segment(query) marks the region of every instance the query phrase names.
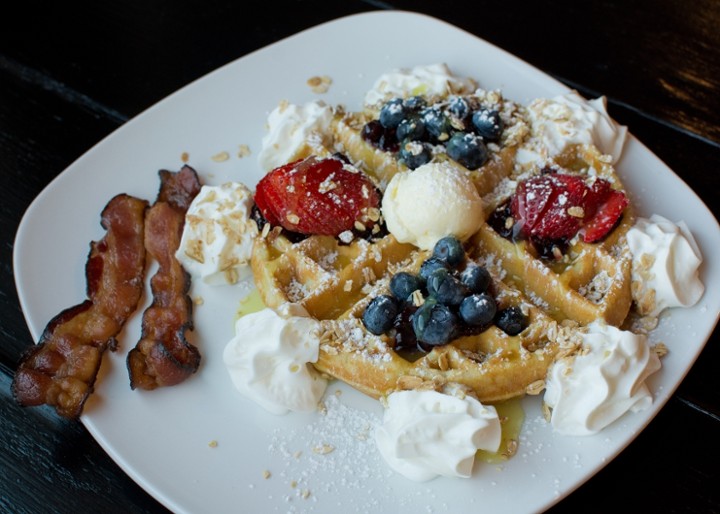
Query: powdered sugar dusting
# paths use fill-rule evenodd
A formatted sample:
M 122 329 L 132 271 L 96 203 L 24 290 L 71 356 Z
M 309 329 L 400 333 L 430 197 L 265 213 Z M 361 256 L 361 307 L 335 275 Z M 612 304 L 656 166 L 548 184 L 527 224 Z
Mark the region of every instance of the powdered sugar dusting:
M 377 484 L 378 475 L 392 476 L 392 472 L 385 464 L 376 447 L 374 439 L 374 430 L 381 420 L 378 415 L 349 407 L 342 402 L 339 394 L 328 394 L 317 420 L 301 429 L 289 430 L 285 427 L 279 427 L 274 430 L 269 448 L 270 454 L 282 457 L 284 465 L 283 469 L 273 471 L 273 476 L 292 482 L 292 488 L 299 494 L 283 497 L 289 505 L 298 498 L 303 500 L 296 511 L 294 504 L 288 512 L 313 512 L 313 501 L 308 501 L 311 496 L 318 502 L 322 501 L 323 493 L 334 493 L 345 491 L 355 496 L 360 492 L 365 500 L 362 505 L 358 505 L 351 512 L 367 511 L 373 507 L 381 509 L 384 494 L 393 494 L 388 486 L 384 492 L 367 484 Z M 343 510 L 353 507 L 344 504 Z M 328 481 L 327 476 L 335 477 Z M 322 478 L 317 478 L 318 472 Z

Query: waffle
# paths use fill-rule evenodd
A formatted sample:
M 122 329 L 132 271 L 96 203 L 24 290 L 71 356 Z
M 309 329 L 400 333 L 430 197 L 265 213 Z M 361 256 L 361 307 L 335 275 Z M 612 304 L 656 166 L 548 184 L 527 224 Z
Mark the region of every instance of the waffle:
M 541 259 L 527 242 L 503 238 L 488 222 L 494 211 L 510 197 L 518 180 L 542 172 L 540 164 L 520 165 L 515 156 L 529 132 L 520 117 L 498 145 L 490 145 L 490 160 L 476 171 L 466 170 L 484 201 L 486 222 L 465 245 L 468 262 L 485 266 L 492 276 L 491 294 L 495 297 L 499 310 L 516 306 L 527 316 L 528 326 L 519 334 L 511 337 L 493 324 L 482 333 L 463 336 L 428 352 L 396 350 L 393 336 L 370 334 L 361 320 L 365 308 L 376 295 L 389 294 L 390 277 L 399 271 L 417 272 L 429 253 L 399 242 L 390 234 L 370 241 L 358 238 L 347 244 L 327 236 L 313 236 L 293 243 L 277 226 L 255 241 L 252 259 L 253 274 L 263 301 L 271 309 L 287 302 L 298 303 L 320 322 L 322 336 L 316 369 L 378 399 L 398 389 L 440 389 L 449 384 L 465 385 L 482 402 L 491 403 L 526 394 L 536 394 L 543 390 L 546 372 L 554 360 L 575 348 L 577 328 L 599 318 L 619 327 L 627 317 L 631 302 L 630 284 L 631 256 L 623 240 L 635 217 L 628 206 L 621 221 L 601 243 L 587 244 L 575 237 L 560 261 Z M 367 112 L 348 113 L 338 108 L 333 125 L 332 147 L 313 145 L 305 150 L 322 156 L 341 151 L 354 165 L 373 177 L 382 191 L 393 175 L 406 169 L 391 153 L 376 149 L 361 138 L 362 126 L 376 114 Z M 623 188 L 608 159 L 593 146 L 579 145 L 542 164 L 569 173 L 597 175 L 610 181 L 617 190 Z M 433 159 L 450 159 L 440 151 Z
M 526 299 L 523 294 L 494 276 L 492 294 L 497 298 L 498 308 L 518 306 L 527 314 L 530 326 L 519 335 L 510 337 L 494 325 L 480 334 L 461 337 L 446 345 L 436 347 L 427 353 L 395 351 L 393 339 L 386 335 L 376 336 L 366 331 L 361 320 L 363 311 L 371 299 L 379 294 L 388 293 L 390 276 L 399 271 L 417 271 L 429 254 L 410 245 L 398 243 L 391 234 L 371 242 L 357 238 L 347 246 L 328 236 L 315 236 L 293 243 L 277 228 L 254 242 L 252 267 L 261 296 L 267 307 L 277 307 L 287 301 L 301 304 L 310 315 L 320 321 L 321 335 L 319 358 L 314 366 L 321 372 L 345 382 L 369 396 L 379 398 L 395 390 L 432 388 L 439 389 L 448 384 L 460 384 L 472 390 L 480 401 L 491 402 L 510 398 L 540 389 L 548 366 L 564 345 L 560 336 L 567 329 Z

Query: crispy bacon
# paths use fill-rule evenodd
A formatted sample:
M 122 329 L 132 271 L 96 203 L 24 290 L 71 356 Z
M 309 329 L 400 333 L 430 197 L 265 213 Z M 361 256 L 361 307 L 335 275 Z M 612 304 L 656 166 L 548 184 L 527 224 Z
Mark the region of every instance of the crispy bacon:
M 190 277 L 175 257 L 181 239 L 186 211 L 201 187 L 197 174 L 190 166 L 184 166 L 178 173 L 160 170 L 161 185 L 158 197 L 146 215 L 145 242 L 146 251 L 158 262 L 158 270 L 151 280 L 153 301 L 143 314 L 141 337 L 135 348 L 128 353 L 127 362 L 131 388 L 149 390 L 162 386 L 170 386 L 184 381 L 198 369 L 200 362 L 199 350 L 186 340 L 186 332 L 193 329 L 192 314 L 192 303 L 188 293 L 191 284 Z
M 111 199 L 101 213 L 101 225 L 107 232 L 101 240 L 92 242 L 86 266 L 87 299 L 81 303 L 62 311 L 48 323 L 37 345 L 28 349 L 21 359 L 11 386 L 14 399 L 22 406 L 51 405 L 62 417 L 77 418 L 81 413 L 85 403 L 93 389 L 103 354 L 108 347 L 114 351 L 117 345 L 116 337 L 132 313 L 136 310 L 143 292 L 146 250 L 143 242 L 145 213 L 149 202 L 122 193 Z

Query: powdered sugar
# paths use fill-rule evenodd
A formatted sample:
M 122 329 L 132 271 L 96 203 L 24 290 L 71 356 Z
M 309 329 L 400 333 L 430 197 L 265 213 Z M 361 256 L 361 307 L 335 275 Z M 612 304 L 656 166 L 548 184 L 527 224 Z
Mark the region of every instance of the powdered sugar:
M 284 469 L 273 471 L 273 475 L 289 481 L 300 498 L 308 499 L 305 490 L 316 499 L 321 499 L 323 494 L 340 490 L 351 491 L 366 490 L 368 482 L 377 480 L 378 475 L 392 476 L 392 471 L 384 464 L 374 441 L 374 430 L 381 420 L 379 416 L 368 412 L 351 408 L 344 404 L 339 394 L 328 394 L 324 400 L 323 407 L 316 420 L 301 429 L 289 430 L 285 427 L 279 427 L 273 430 L 269 453 L 283 458 Z M 361 508 L 366 509 L 374 500 L 377 506 L 381 504 L 376 491 L 367 490 L 367 503 Z M 312 508 L 312 503 L 302 503 L 302 509 Z M 327 476 L 337 477 L 328 481 Z M 286 500 L 290 501 L 291 496 L 286 496 Z

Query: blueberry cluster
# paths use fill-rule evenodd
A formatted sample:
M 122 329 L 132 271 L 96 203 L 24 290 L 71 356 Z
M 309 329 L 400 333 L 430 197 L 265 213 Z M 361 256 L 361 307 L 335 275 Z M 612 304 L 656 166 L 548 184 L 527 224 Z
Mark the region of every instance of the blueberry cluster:
M 446 102 L 430 105 L 420 95 L 404 99 L 397 97 L 386 102 L 381 108 L 378 119 L 366 123 L 362 130 L 362 138 L 375 147 L 385 151 L 397 153 L 397 159 L 412 170 L 432 160 L 434 146 L 442 146 L 449 157 L 471 170 L 477 169 L 487 162 L 489 155 L 486 142 L 499 142 L 504 128 L 503 122 L 498 111 L 481 105 L 476 96 L 453 96 Z
M 495 300 L 490 291 L 491 277 L 485 268 L 474 263 L 468 264 L 462 243 L 455 237 L 449 236 L 439 240 L 435 246 L 432 255 L 423 262 L 418 273 L 398 272 L 389 281 L 390 294 L 379 295 L 372 299 L 364 311 L 362 320 L 366 328 L 373 334 L 393 334 L 396 348 L 418 349 L 429 352 L 434 346 L 446 344 L 458 337 L 482 332 L 493 323 L 510 335 L 516 335 L 527 327 L 527 319 L 520 309 L 513 307 L 499 310 Z

